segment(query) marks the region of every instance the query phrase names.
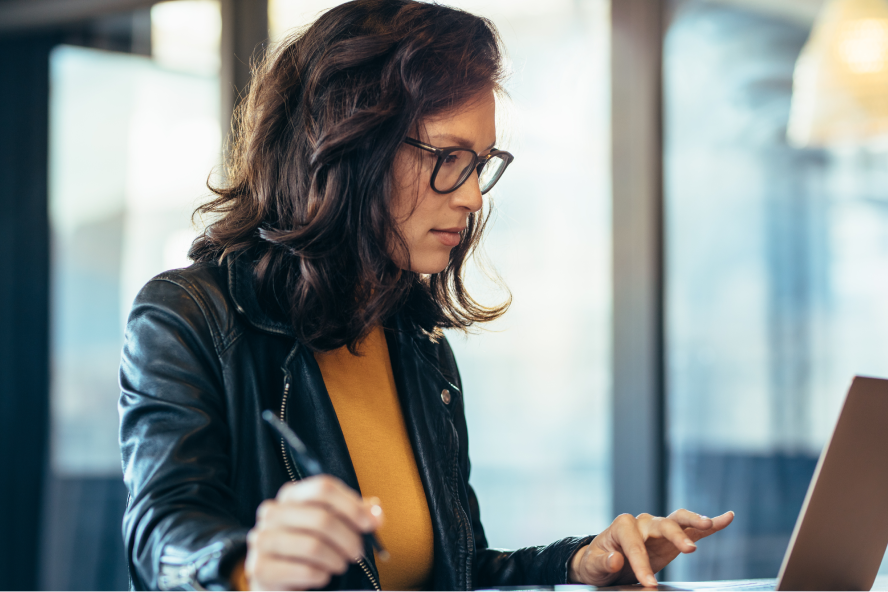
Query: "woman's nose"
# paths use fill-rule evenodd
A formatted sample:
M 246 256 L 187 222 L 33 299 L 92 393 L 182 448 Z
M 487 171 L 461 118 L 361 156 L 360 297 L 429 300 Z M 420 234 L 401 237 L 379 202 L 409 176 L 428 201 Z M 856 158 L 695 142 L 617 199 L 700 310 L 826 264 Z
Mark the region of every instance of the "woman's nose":
M 477 172 L 473 172 L 471 176 L 457 190 L 453 192 L 451 199 L 451 205 L 455 208 L 464 208 L 471 212 L 477 212 L 482 208 L 483 201 Z

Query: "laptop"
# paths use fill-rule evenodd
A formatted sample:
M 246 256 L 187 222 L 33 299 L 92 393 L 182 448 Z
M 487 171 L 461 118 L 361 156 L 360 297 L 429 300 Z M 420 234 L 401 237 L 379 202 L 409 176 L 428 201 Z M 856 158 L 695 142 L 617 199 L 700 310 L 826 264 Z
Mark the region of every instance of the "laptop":
M 888 544 L 888 380 L 857 376 L 852 382 L 832 436 L 822 451 L 784 557 L 777 579 L 706 582 L 661 582 L 659 590 L 871 590 Z M 640 589 L 638 585 L 621 589 Z
M 661 582 L 657 590 L 794 590 L 798 591 L 845 590 L 871 590 L 888 544 L 888 380 L 856 376 L 852 382 L 834 430 L 821 454 L 776 579 L 699 582 Z M 500 588 L 497 590 L 595 590 L 594 586 L 569 586 Z M 597 590 L 642 590 L 638 584 L 601 588 Z
M 888 544 L 888 380 L 858 376 L 853 380 L 832 436 L 822 452 L 799 516 L 778 576 L 778 590 L 871 590 Z

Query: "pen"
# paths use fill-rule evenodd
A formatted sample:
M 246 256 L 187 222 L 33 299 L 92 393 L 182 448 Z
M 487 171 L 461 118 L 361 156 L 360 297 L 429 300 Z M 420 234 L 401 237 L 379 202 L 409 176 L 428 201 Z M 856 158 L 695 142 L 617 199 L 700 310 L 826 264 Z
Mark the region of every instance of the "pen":
M 293 453 L 295 461 L 304 476 L 315 476 L 324 474 L 323 468 L 319 462 L 309 451 L 303 442 L 287 424 L 282 421 L 270 410 L 264 410 L 261 416 L 288 445 Z M 388 559 L 389 553 L 382 545 L 374 533 L 363 533 L 363 538 L 365 542 L 375 549 L 379 558 L 384 561 Z

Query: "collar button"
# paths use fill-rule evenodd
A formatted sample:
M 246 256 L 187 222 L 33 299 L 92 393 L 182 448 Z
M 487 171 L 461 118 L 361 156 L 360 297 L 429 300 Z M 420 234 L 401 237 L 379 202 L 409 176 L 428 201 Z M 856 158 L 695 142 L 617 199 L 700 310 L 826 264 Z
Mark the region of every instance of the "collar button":
M 444 388 L 441 392 L 441 398 L 444 404 L 448 406 L 451 401 L 451 395 L 449 390 Z

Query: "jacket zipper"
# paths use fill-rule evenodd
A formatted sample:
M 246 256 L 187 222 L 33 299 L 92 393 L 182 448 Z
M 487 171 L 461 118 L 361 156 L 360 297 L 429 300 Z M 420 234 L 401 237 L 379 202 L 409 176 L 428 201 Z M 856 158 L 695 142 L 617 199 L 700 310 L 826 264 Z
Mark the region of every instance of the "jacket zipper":
M 294 482 L 303 478 L 300 474 L 298 479 L 293 467 L 290 462 L 289 454 L 287 450 L 285 441 L 282 437 L 280 440 L 282 454 L 290 480 Z M 281 407 L 279 417 L 282 422 L 286 422 L 285 415 L 286 407 L 290 386 L 290 382 L 286 380 L 284 388 Z
M 291 481 L 295 482 L 305 477 L 299 473 L 297 468 L 291 464 L 289 453 L 287 450 L 285 441 L 281 437 L 281 448 L 285 466 Z M 357 562 L 368 578 L 373 586 L 374 590 L 381 591 L 381 587 L 363 557 Z M 289 379 L 285 382 L 279 418 L 281 421 L 286 422 L 285 416 L 290 386 Z
M 380 591 L 382 590 L 376 579 L 372 573 L 369 567 L 363 559 L 359 559 L 358 564 L 363 570 L 369 579 L 375 590 Z
M 474 545 L 472 527 L 467 515 L 460 502 L 458 491 L 458 458 L 455 458 L 453 463 L 452 480 L 452 488 L 458 517 L 465 533 L 466 549 L 466 589 L 471 591 L 472 587 L 472 561 Z

